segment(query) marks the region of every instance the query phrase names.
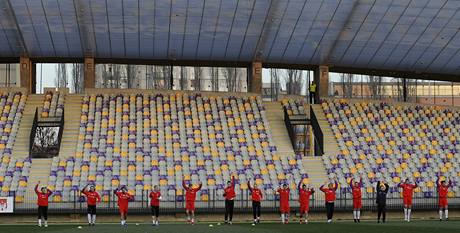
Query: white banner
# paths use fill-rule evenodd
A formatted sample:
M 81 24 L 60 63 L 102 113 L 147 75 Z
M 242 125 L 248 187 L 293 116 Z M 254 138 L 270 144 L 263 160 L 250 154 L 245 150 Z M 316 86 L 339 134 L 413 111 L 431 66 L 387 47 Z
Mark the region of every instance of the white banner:
M 0 213 L 13 213 L 14 207 L 14 197 L 0 197 Z

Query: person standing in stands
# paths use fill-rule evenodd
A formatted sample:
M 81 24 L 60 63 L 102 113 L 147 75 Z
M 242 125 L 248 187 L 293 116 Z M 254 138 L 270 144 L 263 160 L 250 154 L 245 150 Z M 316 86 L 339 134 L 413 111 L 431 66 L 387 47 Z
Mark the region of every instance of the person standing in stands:
M 309 87 L 309 96 L 310 104 L 314 104 L 315 100 L 316 93 L 316 89 L 317 87 L 315 82 L 312 82 Z
M 385 223 L 386 217 L 386 200 L 387 194 L 389 190 L 389 185 L 385 183 L 382 181 L 378 181 L 376 187 L 377 193 L 376 200 L 378 212 L 378 223 L 380 223 L 380 219 L 382 216 L 382 222 Z
M 360 218 L 362 205 L 362 195 L 361 188 L 363 187 L 362 183 L 362 179 L 361 177 L 359 182 L 354 181 L 353 177 L 350 181 L 350 187 L 352 191 L 353 201 L 353 215 L 355 224 L 360 222 Z
M 287 183 L 285 183 L 282 185 L 283 186 L 279 188 L 274 192 L 279 194 L 280 205 L 281 221 L 284 224 L 288 224 L 289 220 L 290 208 L 289 202 L 290 194 L 290 190 Z
M 313 188 L 308 188 L 306 184 L 302 184 L 302 181 L 300 181 L 298 185 L 299 198 L 300 210 L 300 216 L 299 218 L 300 224 L 305 223 L 306 224 L 308 223 L 309 203 L 311 195 L 315 192 Z M 302 220 L 303 216 L 305 218 L 304 221 L 304 222 Z
M 42 217 L 43 219 L 43 225 L 44 227 L 48 227 L 47 219 L 48 217 L 48 213 L 47 215 L 48 210 L 49 198 L 52 194 L 52 191 L 45 187 L 43 187 L 39 190 L 38 188 L 40 184 L 40 180 L 35 187 L 35 192 L 37 196 L 38 214 L 38 226 L 42 228 Z
M 236 195 L 235 192 L 235 179 L 233 175 L 230 182 L 229 180 L 227 183 L 227 187 L 224 189 L 225 207 L 225 214 L 224 221 L 225 219 L 225 224 L 232 224 L 233 215 L 234 205 L 234 199 Z
M 120 189 L 118 188 L 114 190 L 114 194 L 118 197 L 118 203 L 120 215 L 121 223 L 122 226 L 127 226 L 127 222 L 128 207 L 129 201 L 133 199 L 134 197 L 130 194 L 128 192 L 126 187 L 124 186 Z
M 327 215 L 327 223 L 332 223 L 332 221 L 334 210 L 334 203 L 336 199 L 336 191 L 338 187 L 338 185 L 337 181 L 334 181 L 334 183 L 327 183 L 327 182 L 320 187 L 320 190 L 325 193 L 325 203 Z M 327 186 L 327 187 L 324 186 L 328 185 Z
M 410 183 L 409 179 L 406 179 L 404 183 L 400 183 L 398 186 L 403 189 L 403 202 L 405 221 L 410 222 L 411 216 L 411 212 L 413 196 L 414 189 L 418 187 L 416 183 L 412 184 Z
M 439 209 L 439 218 L 441 222 L 443 218 L 443 214 L 444 214 L 445 220 L 448 221 L 448 199 L 447 201 L 448 195 L 448 190 L 451 186 L 452 188 L 452 183 L 450 179 L 447 185 L 445 180 L 440 181 L 440 179 L 438 176 L 436 183 L 437 185 L 438 195 L 439 201 L 438 199 Z
M 253 187 L 252 188 L 250 183 L 249 180 L 247 184 L 251 193 L 252 205 L 253 216 L 254 222 L 252 223 L 256 224 L 260 223 L 261 209 L 261 201 L 263 197 L 262 191 L 259 188 L 258 190 L 258 186 L 255 182 Z
M 159 219 L 159 209 L 160 201 L 162 198 L 160 190 L 158 186 L 159 185 L 154 185 L 153 189 L 150 193 L 149 195 L 150 199 L 151 212 L 152 216 L 152 225 L 154 226 L 158 226 L 159 224 L 158 217 Z
M 88 191 L 88 185 L 86 185 L 81 191 L 82 194 L 86 196 L 87 202 L 87 214 L 88 222 L 89 226 L 95 226 L 96 216 L 96 207 L 97 203 L 101 202 L 101 198 L 99 194 L 95 191 L 95 187 L 94 186 L 90 186 Z
M 186 185 L 185 180 L 183 180 L 182 185 L 186 192 L 185 197 L 186 195 L 186 208 L 185 206 L 187 218 L 187 223 L 194 225 L 195 223 L 195 205 L 196 193 L 201 189 L 202 185 L 202 183 L 201 182 L 197 188 L 193 188 L 193 185 Z

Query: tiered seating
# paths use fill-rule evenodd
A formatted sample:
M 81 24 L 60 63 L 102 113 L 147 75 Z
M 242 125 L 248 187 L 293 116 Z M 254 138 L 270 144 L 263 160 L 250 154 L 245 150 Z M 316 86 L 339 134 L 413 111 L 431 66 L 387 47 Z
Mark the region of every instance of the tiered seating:
M 75 157 L 57 159 L 53 161 L 49 185 L 51 189 L 56 190 L 54 200 L 59 201 L 73 200 L 74 191 L 89 183 L 96 185 L 96 190 L 102 192 L 103 200 L 107 200 L 112 190 L 120 185 L 126 185 L 138 201 L 154 184 L 159 184 L 163 194 L 170 200 L 174 200 L 176 194 L 180 200 L 183 194 L 181 184 L 183 179 L 194 183 L 203 182 L 203 188 L 198 198 L 205 201 L 211 198 L 211 190 L 217 190 L 216 198 L 222 199 L 223 189 L 226 182 L 234 173 L 237 178 L 236 192 L 247 189 L 245 182 L 254 180 L 265 189 L 272 189 L 287 179 L 286 174 L 293 174 L 292 179 L 299 180 L 307 177 L 302 167 L 301 158 L 276 155 L 276 148 L 270 134 L 264 108 L 260 97 L 226 97 L 204 96 L 197 94 L 177 93 L 173 94 L 101 95 L 91 95 L 83 98 L 80 132 Z
M 370 103 L 364 102 L 350 103 L 344 100 L 327 100 L 321 104 L 338 142 L 342 154 L 331 156 L 324 156 L 324 162 L 331 177 L 337 175 L 344 192 L 348 189 L 347 181 L 362 172 L 364 176 L 363 180 L 369 193 L 373 192 L 371 184 L 379 179 L 383 179 L 389 183 L 394 196 L 398 196 L 399 189 L 395 186 L 407 178 L 413 179 L 419 184 L 420 188 L 416 190 L 421 196 L 430 197 L 436 193 L 435 182 L 438 176 L 443 176 L 452 179 L 455 185 L 459 184 L 460 170 L 460 114 L 457 110 L 441 108 L 436 106 L 412 106 L 390 105 L 386 103 Z M 460 194 L 458 187 L 456 185 L 448 195 L 452 196 Z
M 1 113 L 0 120 L 0 155 L 11 155 L 11 153 L 14 143 L 19 126 L 19 125 L 25 105 L 25 103 L 27 96 L 22 94 L 19 92 L 17 93 L 0 93 L 0 109 Z
M 17 202 L 22 202 L 24 199 L 24 195 L 26 191 L 28 178 L 31 164 L 31 160 L 29 158 L 23 159 L 18 159 L 11 157 L 7 155 L 2 155 L 4 156 L 0 156 L 0 196 L 15 196 Z
M 307 114 L 307 110 L 305 109 L 306 103 L 304 100 L 298 99 L 288 99 L 286 98 L 281 100 L 281 103 L 285 109 L 286 109 L 289 116 L 294 115 L 303 115 Z
M 55 117 L 61 117 L 63 113 L 64 107 L 64 95 L 59 92 L 48 91 L 45 95 L 44 101 L 42 109 L 41 116 L 42 118 Z

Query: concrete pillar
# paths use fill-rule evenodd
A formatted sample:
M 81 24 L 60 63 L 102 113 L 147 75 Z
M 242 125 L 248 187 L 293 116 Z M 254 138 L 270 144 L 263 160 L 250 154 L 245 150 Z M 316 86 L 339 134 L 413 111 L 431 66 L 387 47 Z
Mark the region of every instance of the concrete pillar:
M 36 93 L 36 81 L 34 65 L 30 59 L 31 58 L 25 57 L 20 57 L 20 87 L 28 88 L 27 89 L 30 94 Z
M 329 85 L 329 67 L 324 65 L 321 65 L 316 68 L 314 72 L 314 81 L 317 87 L 317 90 L 315 98 L 315 103 L 319 103 L 320 98 L 329 96 L 329 89 L 328 91 Z
M 248 90 L 251 92 L 255 93 L 262 94 L 262 62 L 253 62 L 250 67 L 249 69 L 248 76 L 248 82 L 249 86 Z
M 84 59 L 84 87 L 87 88 L 95 88 L 96 76 L 95 78 L 96 74 L 94 58 L 90 57 L 88 57 Z

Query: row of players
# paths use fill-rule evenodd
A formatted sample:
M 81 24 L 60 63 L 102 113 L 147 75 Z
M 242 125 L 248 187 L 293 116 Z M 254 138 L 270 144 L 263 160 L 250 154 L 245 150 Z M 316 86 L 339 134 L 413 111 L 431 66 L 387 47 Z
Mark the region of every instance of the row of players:
M 191 224 L 195 224 L 195 204 L 196 194 L 202 187 L 201 183 L 195 186 L 184 182 L 181 184 L 185 190 L 185 209 L 187 217 L 187 223 Z M 38 199 L 37 203 L 38 207 L 38 226 L 48 227 L 47 220 L 48 200 L 53 192 L 43 186 L 39 191 L 39 182 L 35 188 Z M 97 203 L 101 202 L 101 196 L 95 191 L 95 187 L 87 185 L 81 192 L 86 196 L 88 209 L 88 224 L 93 227 L 96 222 L 96 209 Z M 300 210 L 300 223 L 308 223 L 309 203 L 311 195 L 316 191 L 299 181 L 298 186 Z M 336 199 L 337 181 L 326 183 L 319 188 L 325 195 L 325 204 L 327 216 L 327 222 L 331 224 L 334 211 L 334 203 Z M 232 224 L 235 194 L 235 180 L 232 176 L 232 180 L 227 182 L 227 185 L 224 190 L 225 204 L 225 224 Z M 386 197 L 390 186 L 382 181 L 378 181 L 376 185 L 376 200 L 378 212 L 377 220 L 380 224 L 381 217 L 383 223 L 385 222 L 386 208 Z M 441 181 L 438 177 L 437 184 L 439 203 L 439 220 L 448 219 L 448 206 L 447 197 L 448 189 L 452 186 L 452 182 Z M 407 178 L 404 183 L 399 184 L 398 187 L 402 188 L 405 221 L 409 222 L 411 217 L 412 200 L 414 189 L 418 187 L 416 183 L 411 183 Z M 279 188 L 273 191 L 279 195 L 280 206 L 281 222 L 284 224 L 288 223 L 290 208 L 289 202 L 290 192 L 289 184 L 285 183 Z M 117 197 L 121 221 L 121 225 L 126 226 L 129 201 L 135 198 L 126 190 L 128 189 L 124 186 L 113 191 Z M 353 198 L 353 215 L 355 223 L 359 223 L 360 219 L 362 204 L 362 195 L 361 190 L 363 186 L 362 180 L 356 181 L 352 179 L 350 185 Z M 248 181 L 248 187 L 251 193 L 254 225 L 260 223 L 261 209 L 261 203 L 263 199 L 263 192 L 255 183 L 252 187 Z M 154 186 L 153 190 L 149 194 L 152 216 L 152 225 L 159 225 L 159 207 L 162 196 L 158 186 Z

